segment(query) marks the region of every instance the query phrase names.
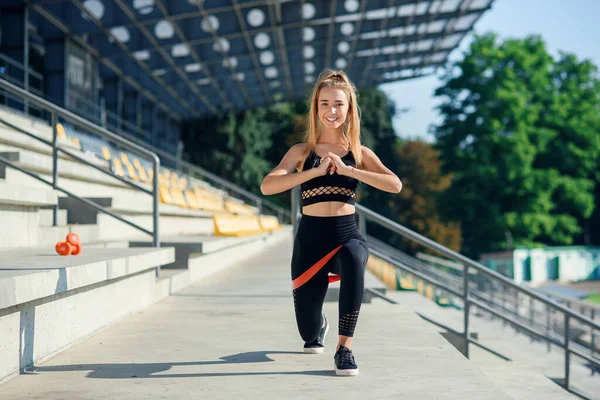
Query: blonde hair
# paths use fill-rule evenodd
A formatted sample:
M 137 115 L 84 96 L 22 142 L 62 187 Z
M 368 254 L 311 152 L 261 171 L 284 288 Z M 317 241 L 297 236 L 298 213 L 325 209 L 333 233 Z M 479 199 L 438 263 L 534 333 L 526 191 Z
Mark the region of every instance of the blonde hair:
M 360 139 L 360 110 L 357 101 L 357 89 L 344 72 L 340 70 L 325 69 L 320 75 L 314 87 L 310 98 L 309 111 L 307 117 L 307 128 L 304 141 L 307 145 L 306 154 L 311 151 L 315 151 L 320 134 L 319 123 L 317 112 L 318 108 L 318 97 L 322 88 L 326 87 L 330 87 L 343 90 L 346 94 L 349 103 L 349 107 L 343 129 L 343 134 L 348 144 L 348 150 L 353 153 L 358 168 L 362 162 L 362 153 Z

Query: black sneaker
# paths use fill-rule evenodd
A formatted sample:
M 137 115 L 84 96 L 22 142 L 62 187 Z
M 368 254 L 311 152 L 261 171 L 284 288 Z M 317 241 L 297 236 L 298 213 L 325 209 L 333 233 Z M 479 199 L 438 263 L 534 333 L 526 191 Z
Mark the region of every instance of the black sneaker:
M 341 376 L 353 376 L 358 375 L 358 368 L 355 361 L 352 351 L 343 345 L 341 345 L 337 351 L 334 356 L 335 368 L 336 375 Z
M 306 342 L 304 346 L 304 353 L 311 354 L 319 354 L 324 352 L 324 341 L 329 329 L 329 324 L 325 316 L 326 315 L 322 315 L 324 322 L 316 339 L 311 342 Z

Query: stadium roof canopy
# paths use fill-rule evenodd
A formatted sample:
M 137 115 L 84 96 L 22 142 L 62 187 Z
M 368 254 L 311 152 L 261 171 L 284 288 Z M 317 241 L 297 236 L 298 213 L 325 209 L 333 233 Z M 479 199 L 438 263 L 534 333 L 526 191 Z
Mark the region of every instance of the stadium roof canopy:
M 433 73 L 446 59 L 494 0 L 280 0 L 44 0 L 26 0 L 43 38 L 69 36 L 98 58 L 102 77 L 119 75 L 130 85 L 144 92 L 161 106 L 183 118 L 201 117 L 231 110 L 241 110 L 288 100 L 303 99 L 322 69 L 329 67 L 345 70 L 360 89 L 398 80 L 408 79 Z

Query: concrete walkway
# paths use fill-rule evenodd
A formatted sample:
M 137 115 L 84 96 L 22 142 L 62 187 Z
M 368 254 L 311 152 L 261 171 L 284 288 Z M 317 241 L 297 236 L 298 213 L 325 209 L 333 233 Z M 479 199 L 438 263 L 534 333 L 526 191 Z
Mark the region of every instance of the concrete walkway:
M 289 271 L 291 240 L 284 240 L 268 252 L 211 277 L 107 328 L 40 365 L 33 372 L 19 376 L 0 387 L 0 398 L 7 399 L 318 399 L 447 399 L 480 400 L 509 399 L 488 377 L 450 345 L 433 327 L 402 306 L 387 304 L 380 300 L 363 305 L 354 342 L 354 353 L 361 372 L 358 377 L 336 377 L 333 371 L 333 355 L 337 337 L 337 302 L 326 303 L 325 310 L 332 325 L 326 341 L 327 349 L 323 355 L 307 355 L 302 352 L 302 343 L 295 326 Z

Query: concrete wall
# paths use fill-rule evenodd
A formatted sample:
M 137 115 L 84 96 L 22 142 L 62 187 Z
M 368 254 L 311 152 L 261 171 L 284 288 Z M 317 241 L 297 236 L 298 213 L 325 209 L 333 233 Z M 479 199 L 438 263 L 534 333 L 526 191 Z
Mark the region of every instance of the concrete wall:
M 32 368 L 32 364 L 41 362 L 77 343 L 101 328 L 107 326 L 123 316 L 144 308 L 155 301 L 155 274 L 152 268 L 141 273 L 114 281 L 106 281 L 101 284 L 86 287 L 25 303 L 0 311 L 0 383 L 18 374 L 20 370 Z

